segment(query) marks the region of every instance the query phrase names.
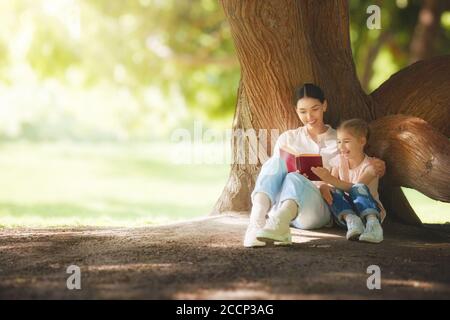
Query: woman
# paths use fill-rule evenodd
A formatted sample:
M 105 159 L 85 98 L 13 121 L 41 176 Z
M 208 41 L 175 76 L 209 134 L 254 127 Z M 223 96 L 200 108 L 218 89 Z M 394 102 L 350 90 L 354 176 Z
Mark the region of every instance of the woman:
M 336 130 L 324 124 L 323 117 L 328 107 L 323 91 L 314 84 L 307 83 L 295 90 L 295 101 L 296 111 L 304 126 L 284 132 L 277 140 L 272 157 L 264 163 L 251 196 L 252 200 L 252 208 L 250 216 L 250 222 L 245 235 L 244 242 L 245 247 L 263 246 L 267 243 L 291 244 L 290 223 L 294 227 L 302 229 L 314 229 L 332 225 L 332 218 L 327 202 L 331 203 L 332 199 L 329 187 L 325 186 L 320 187 L 324 182 L 312 182 L 297 172 L 287 173 L 286 163 L 280 157 L 280 147 L 285 146 L 299 153 L 321 154 L 324 168 L 330 168 L 329 161 L 338 154 Z M 385 165 L 383 161 L 378 159 L 371 160 L 373 166 L 380 177 L 384 175 Z

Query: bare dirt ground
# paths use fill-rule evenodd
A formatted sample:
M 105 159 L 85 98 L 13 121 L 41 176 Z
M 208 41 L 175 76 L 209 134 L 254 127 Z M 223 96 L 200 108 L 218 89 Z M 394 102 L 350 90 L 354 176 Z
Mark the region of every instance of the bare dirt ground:
M 0 230 L 0 298 L 5 299 L 363 299 L 404 299 L 427 298 L 450 299 L 450 225 L 428 225 L 422 228 L 391 224 L 385 225 L 385 242 L 375 245 L 346 241 L 342 230 L 332 228 L 313 231 L 293 230 L 295 243 L 290 247 L 276 247 L 252 249 L 243 248 L 241 243 L 248 219 L 238 215 L 227 215 L 156 227 L 134 228 L 9 229 Z M 73 263 L 81 268 L 81 290 L 68 290 L 66 286 L 66 268 Z M 366 283 L 369 275 L 366 268 L 371 265 L 378 265 L 381 269 L 381 290 L 368 290 Z

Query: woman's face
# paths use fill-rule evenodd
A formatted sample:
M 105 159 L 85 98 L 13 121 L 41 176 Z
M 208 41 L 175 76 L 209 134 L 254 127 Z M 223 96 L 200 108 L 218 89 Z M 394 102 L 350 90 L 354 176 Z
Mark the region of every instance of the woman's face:
M 296 107 L 296 111 L 301 121 L 308 129 L 312 129 L 316 128 L 320 129 L 323 127 L 324 123 L 323 119 L 323 115 L 327 108 L 327 104 L 326 100 L 322 103 L 317 99 L 308 97 L 304 97 L 299 99 Z

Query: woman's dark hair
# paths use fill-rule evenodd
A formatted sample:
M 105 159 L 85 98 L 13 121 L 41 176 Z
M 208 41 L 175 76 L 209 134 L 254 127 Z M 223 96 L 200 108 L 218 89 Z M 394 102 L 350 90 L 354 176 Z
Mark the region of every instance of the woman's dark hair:
M 308 97 L 313 98 L 319 100 L 322 104 L 325 100 L 325 96 L 321 88 L 318 86 L 314 84 L 310 83 L 306 83 L 302 85 L 304 86 L 298 87 L 295 89 L 294 100 L 294 106 L 297 105 L 298 100 L 303 99 L 301 98 Z

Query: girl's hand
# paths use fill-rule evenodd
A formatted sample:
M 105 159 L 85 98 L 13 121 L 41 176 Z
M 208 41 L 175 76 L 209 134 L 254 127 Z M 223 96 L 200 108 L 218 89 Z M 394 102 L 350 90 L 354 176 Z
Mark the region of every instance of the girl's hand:
M 313 167 L 312 166 L 311 171 L 315 174 L 323 181 L 329 183 L 333 177 L 329 170 L 326 169 L 322 167 Z
M 323 184 L 321 185 L 320 186 L 320 190 L 321 194 L 324 199 L 328 204 L 328 205 L 332 205 L 333 197 L 332 199 L 331 190 L 331 186 L 327 184 Z
M 382 178 L 385 174 L 386 168 L 385 162 L 383 160 L 376 158 L 371 158 L 370 160 L 370 164 L 373 166 L 378 177 Z

